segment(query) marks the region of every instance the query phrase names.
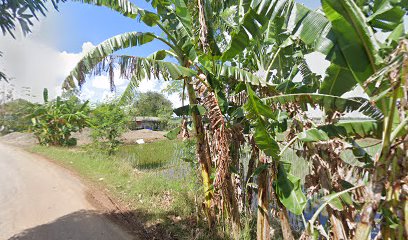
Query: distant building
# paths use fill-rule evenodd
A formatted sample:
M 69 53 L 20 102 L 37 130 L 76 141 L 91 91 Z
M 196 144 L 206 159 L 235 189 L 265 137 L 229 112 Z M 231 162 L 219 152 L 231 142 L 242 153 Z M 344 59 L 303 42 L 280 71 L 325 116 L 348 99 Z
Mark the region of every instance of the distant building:
M 144 129 L 157 130 L 161 130 L 161 119 L 158 117 L 134 117 L 129 127 L 131 130 Z

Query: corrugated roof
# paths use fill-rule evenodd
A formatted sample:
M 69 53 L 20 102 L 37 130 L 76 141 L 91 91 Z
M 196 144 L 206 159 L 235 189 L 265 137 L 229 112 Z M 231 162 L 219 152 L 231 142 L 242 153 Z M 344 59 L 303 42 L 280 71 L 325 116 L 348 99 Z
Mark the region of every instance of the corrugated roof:
M 134 117 L 133 120 L 136 121 L 155 121 L 157 122 L 162 120 L 158 117 Z

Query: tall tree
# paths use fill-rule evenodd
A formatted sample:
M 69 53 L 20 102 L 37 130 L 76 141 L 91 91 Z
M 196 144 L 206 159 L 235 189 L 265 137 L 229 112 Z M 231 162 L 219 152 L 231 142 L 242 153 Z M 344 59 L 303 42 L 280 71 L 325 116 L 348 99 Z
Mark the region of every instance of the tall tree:
M 156 92 L 148 91 L 150 92 L 142 93 L 138 94 L 132 105 L 133 105 L 133 113 L 137 116 L 144 116 L 161 117 L 159 116 L 167 117 L 171 117 L 173 108 L 172 106 L 172 102 L 166 98 L 163 94 Z

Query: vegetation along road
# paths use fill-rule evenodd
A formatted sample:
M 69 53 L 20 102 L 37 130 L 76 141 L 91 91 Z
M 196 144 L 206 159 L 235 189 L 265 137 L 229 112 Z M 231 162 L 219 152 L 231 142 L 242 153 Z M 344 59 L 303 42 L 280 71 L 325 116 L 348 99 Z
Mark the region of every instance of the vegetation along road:
M 109 239 L 133 239 L 128 233 L 112 222 L 95 208 L 87 199 L 87 188 L 74 176 L 67 171 L 38 156 L 23 151 L 17 148 L 6 145 L 0 143 L 0 210 L 0 239 L 29 239 L 33 240 L 48 239 L 72 239 L 83 240 L 96 239 L 100 240 Z

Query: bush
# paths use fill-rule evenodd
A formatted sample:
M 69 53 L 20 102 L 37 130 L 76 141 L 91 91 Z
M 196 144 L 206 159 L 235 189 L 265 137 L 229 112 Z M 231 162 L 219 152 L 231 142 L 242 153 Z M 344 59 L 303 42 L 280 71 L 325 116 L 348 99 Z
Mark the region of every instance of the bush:
M 98 106 L 92 111 L 92 130 L 91 135 L 95 143 L 101 147 L 101 149 L 106 149 L 109 155 L 115 154 L 120 143 L 119 139 L 121 135 L 125 132 L 128 118 L 124 110 L 115 103 L 106 103 Z
M 22 99 L 16 99 L 18 100 L 13 100 L 6 103 L 0 105 L 0 128 L 4 128 L 2 132 L 6 134 L 12 132 L 23 132 L 28 130 L 31 124 L 31 120 L 28 116 L 33 112 L 32 109 L 34 108 L 35 104 L 34 104 Z

